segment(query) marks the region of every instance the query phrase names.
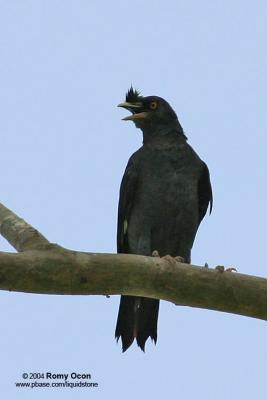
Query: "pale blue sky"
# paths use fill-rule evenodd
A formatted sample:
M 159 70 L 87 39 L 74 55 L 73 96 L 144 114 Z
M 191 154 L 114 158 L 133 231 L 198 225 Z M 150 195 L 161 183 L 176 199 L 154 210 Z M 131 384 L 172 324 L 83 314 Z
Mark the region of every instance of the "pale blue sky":
M 50 240 L 72 249 L 102 252 L 115 252 L 116 222 L 119 184 L 128 158 L 141 144 L 141 134 L 132 124 L 119 121 L 126 113 L 117 107 L 131 83 L 147 95 L 159 95 L 167 99 L 176 111 L 190 143 L 209 166 L 214 190 L 214 213 L 202 223 L 194 246 L 192 262 L 201 265 L 207 262 L 212 266 L 219 264 L 234 266 L 242 273 L 266 276 L 267 126 L 266 120 L 267 90 L 267 66 L 266 37 L 267 3 L 263 1 L 139 1 L 113 1 L 1 0 L 0 5 L 0 77 L 1 201 L 42 232 Z M 0 346 L 0 392 L 5 398 L 20 399 L 152 399 L 172 398 L 209 400 L 266 399 L 267 354 L 265 322 L 218 312 L 180 307 L 161 302 L 158 345 L 148 343 L 145 355 L 134 345 L 124 355 L 114 339 L 114 333 L 119 297 L 55 296 L 35 295 L 0 292 L 1 321 Z M 23 372 L 47 372 L 61 373 L 74 371 L 91 373 L 94 380 L 99 382 L 99 389 L 16 389 L 13 382 L 20 381 Z M 1 238 L 1 250 L 11 250 Z

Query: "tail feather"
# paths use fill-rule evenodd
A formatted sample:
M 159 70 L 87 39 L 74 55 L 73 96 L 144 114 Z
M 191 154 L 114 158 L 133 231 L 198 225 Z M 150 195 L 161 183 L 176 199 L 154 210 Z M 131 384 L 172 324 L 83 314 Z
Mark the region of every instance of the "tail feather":
M 150 337 L 156 344 L 157 338 L 157 325 L 159 306 L 159 300 L 141 297 L 125 296 L 121 296 L 120 306 L 119 310 L 115 335 L 117 342 L 121 336 L 123 353 L 130 347 L 136 337 L 138 346 L 145 352 L 145 346 L 146 340 Z
M 159 300 L 147 298 L 142 297 L 140 306 L 141 310 L 139 315 L 138 324 L 138 334 L 136 338 L 138 346 L 145 352 L 145 343 L 149 336 L 156 345 L 157 339 L 157 324 L 159 308 Z
M 115 333 L 115 335 L 117 342 L 121 336 L 122 342 L 122 348 L 123 352 L 127 350 L 131 345 L 134 339 L 134 319 L 135 297 L 129 296 L 121 296 L 120 304 L 117 322 Z

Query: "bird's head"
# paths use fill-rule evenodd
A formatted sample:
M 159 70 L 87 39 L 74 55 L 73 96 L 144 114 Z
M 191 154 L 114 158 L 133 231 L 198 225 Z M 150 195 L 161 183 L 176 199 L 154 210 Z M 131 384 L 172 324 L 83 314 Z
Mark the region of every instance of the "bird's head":
M 160 97 L 156 96 L 149 96 L 145 97 L 141 96 L 139 92 L 135 90 L 131 87 L 128 91 L 126 95 L 126 101 L 118 105 L 118 107 L 122 107 L 130 111 L 132 114 L 122 119 L 125 121 L 133 121 L 137 127 L 142 129 L 144 131 L 149 130 L 153 130 L 161 128 L 178 122 L 176 114 L 167 101 Z

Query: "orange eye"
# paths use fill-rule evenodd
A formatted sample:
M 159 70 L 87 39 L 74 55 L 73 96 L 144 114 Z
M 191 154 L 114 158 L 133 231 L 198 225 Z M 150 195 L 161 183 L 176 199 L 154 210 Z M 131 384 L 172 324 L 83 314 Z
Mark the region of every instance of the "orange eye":
M 158 105 L 156 101 L 152 101 L 150 104 L 150 109 L 152 110 L 156 110 L 158 106 Z

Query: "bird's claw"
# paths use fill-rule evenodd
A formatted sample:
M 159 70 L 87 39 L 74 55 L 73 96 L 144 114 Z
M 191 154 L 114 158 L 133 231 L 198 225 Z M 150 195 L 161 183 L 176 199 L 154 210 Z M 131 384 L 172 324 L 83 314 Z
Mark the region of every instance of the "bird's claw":
M 183 257 L 179 256 L 177 256 L 173 257 L 169 255 L 166 255 L 162 257 L 161 258 L 166 260 L 173 264 L 176 264 L 177 262 L 181 263 L 185 263 L 185 259 Z M 156 250 L 155 249 L 152 253 L 152 257 L 160 257 L 159 252 Z
M 180 256 L 176 256 L 173 258 L 177 261 L 175 262 L 185 263 L 185 261 L 184 257 Z
M 221 273 L 226 272 L 237 272 L 237 269 L 236 268 L 230 267 L 226 269 L 225 268 L 224 266 L 220 265 L 219 265 L 215 267 L 216 270 Z
M 182 263 L 186 262 L 185 261 L 183 257 L 179 256 L 173 257 L 169 255 L 166 255 L 161 258 L 169 262 L 173 265 L 177 263 L 177 262 Z
M 225 267 L 221 265 L 219 265 L 215 267 L 215 271 L 216 270 L 221 273 L 223 273 L 225 271 Z
M 233 267 L 230 267 L 226 269 L 225 272 L 237 272 L 237 269 Z

